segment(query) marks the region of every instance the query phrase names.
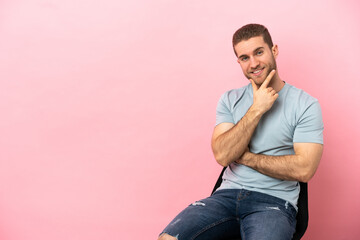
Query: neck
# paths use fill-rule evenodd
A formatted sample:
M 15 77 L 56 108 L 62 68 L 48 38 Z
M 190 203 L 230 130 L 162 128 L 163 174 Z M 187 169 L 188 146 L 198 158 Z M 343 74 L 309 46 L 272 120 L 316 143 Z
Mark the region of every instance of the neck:
M 285 84 L 284 81 L 280 80 L 282 79 L 280 78 L 278 73 L 276 71 L 276 73 L 273 77 L 269 85 L 271 87 L 277 92 L 278 92 L 283 88 Z

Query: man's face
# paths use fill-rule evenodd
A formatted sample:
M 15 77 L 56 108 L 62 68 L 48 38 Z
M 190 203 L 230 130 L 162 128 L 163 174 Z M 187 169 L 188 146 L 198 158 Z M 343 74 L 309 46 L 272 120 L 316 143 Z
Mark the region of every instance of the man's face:
M 238 62 L 240 65 L 245 76 L 249 79 L 253 79 L 257 85 L 261 85 L 271 70 L 276 69 L 276 63 L 275 59 L 278 54 L 278 50 L 277 45 L 273 45 L 272 50 L 264 41 L 262 36 L 257 36 L 240 42 L 234 47 L 238 57 Z

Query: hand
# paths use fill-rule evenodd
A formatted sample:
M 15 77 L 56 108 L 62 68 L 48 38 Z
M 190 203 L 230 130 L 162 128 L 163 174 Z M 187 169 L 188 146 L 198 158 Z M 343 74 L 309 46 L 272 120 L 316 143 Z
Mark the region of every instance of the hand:
M 268 111 L 272 106 L 275 101 L 278 97 L 279 96 L 276 92 L 272 87 L 268 87 L 269 84 L 276 71 L 272 70 L 261 85 L 259 88 L 252 79 L 250 79 L 253 89 L 253 103 L 252 107 L 261 112 L 262 114 Z

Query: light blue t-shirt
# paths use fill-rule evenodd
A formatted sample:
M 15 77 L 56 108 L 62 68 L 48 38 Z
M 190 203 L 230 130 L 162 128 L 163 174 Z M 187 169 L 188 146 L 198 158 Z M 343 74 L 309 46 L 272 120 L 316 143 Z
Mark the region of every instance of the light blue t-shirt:
M 317 100 L 305 92 L 290 85 L 285 83 L 271 109 L 263 115 L 254 132 L 249 144 L 249 149 L 251 153 L 277 156 L 294 154 L 293 142 L 301 142 L 318 143 L 323 144 L 323 124 L 320 105 Z M 281 180 L 267 176 L 249 167 L 233 162 L 229 166 L 224 173 L 222 183 L 218 190 L 223 189 L 243 189 L 265 193 L 285 200 L 289 202 L 297 209 L 297 204 L 300 188 L 298 182 Z M 252 85 L 250 84 L 239 89 L 231 90 L 223 94 L 217 106 L 216 119 L 216 125 L 226 122 L 236 124 L 247 112 L 253 102 L 253 92 Z

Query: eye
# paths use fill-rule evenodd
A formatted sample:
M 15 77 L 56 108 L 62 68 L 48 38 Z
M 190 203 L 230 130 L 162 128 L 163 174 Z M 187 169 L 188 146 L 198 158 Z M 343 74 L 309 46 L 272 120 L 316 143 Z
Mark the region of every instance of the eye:
M 262 55 L 263 54 L 263 50 L 259 50 L 259 52 L 258 50 L 256 54 L 258 55 Z
M 242 61 L 247 61 L 248 59 L 248 57 L 244 56 L 239 59 Z

